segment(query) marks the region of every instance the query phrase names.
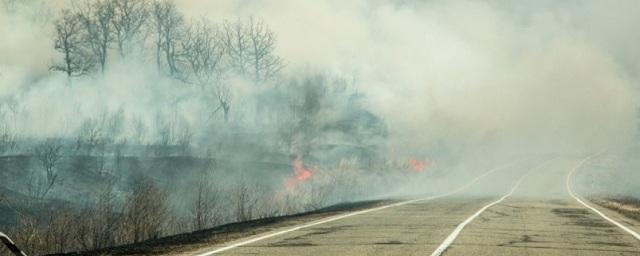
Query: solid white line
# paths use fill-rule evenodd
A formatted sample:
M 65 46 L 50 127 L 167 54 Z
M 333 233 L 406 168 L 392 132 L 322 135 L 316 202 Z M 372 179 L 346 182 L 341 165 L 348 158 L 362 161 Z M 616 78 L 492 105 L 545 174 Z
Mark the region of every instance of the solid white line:
M 333 217 L 329 217 L 310 223 L 297 226 L 284 230 L 236 243 L 200 254 L 194 256 L 208 256 L 235 248 L 241 246 L 253 243 L 262 240 L 277 236 L 302 229 L 338 220 L 358 215 L 390 208 L 422 201 L 427 201 L 451 195 L 459 192 L 467 188 L 491 173 L 509 166 L 514 163 L 509 164 L 494 168 L 478 176 L 468 183 L 453 191 L 446 193 L 423 198 L 405 201 L 392 204 L 345 214 Z
M 580 199 L 578 195 L 572 190 L 571 185 L 571 180 L 574 176 L 578 169 L 582 167 L 586 162 L 596 155 L 592 155 L 585 158 L 576 166 L 574 168 L 567 176 L 566 181 L 566 188 L 570 196 L 572 197 L 581 204 L 587 208 L 591 210 L 606 220 L 620 228 L 630 234 L 639 241 L 640 239 L 640 235 L 636 232 L 616 221 L 610 218 L 601 212 Z
M 1 232 L 0 233 L 0 241 L 2 241 L 9 250 L 10 251 L 15 255 L 18 256 L 26 256 L 26 254 L 16 246 L 14 242 L 5 234 Z
M 520 184 L 529 173 L 528 171 L 527 174 L 523 175 L 514 185 L 510 191 L 505 195 L 499 199 L 485 206 L 478 211 L 456 227 L 453 232 L 449 235 L 431 255 L 432 256 L 439 256 L 446 251 L 459 235 L 464 228 L 468 224 L 476 218 L 482 213 L 489 208 L 501 202 L 513 194 Z M 534 167 L 534 169 L 538 167 Z

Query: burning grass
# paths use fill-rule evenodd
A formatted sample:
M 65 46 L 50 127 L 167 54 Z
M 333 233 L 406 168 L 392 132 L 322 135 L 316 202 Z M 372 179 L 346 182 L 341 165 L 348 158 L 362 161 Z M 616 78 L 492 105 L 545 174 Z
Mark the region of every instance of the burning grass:
M 634 197 L 626 196 L 600 196 L 591 198 L 592 202 L 598 205 L 618 212 L 626 217 L 639 221 L 640 221 L 640 199 Z

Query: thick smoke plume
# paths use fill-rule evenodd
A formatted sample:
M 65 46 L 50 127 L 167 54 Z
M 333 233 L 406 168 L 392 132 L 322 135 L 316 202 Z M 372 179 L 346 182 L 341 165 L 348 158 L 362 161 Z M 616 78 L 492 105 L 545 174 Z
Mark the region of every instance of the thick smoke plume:
M 369 97 L 367 104 L 383 117 L 396 137 L 392 147 L 395 151 L 414 150 L 439 143 L 453 144 L 456 150 L 477 144 L 490 143 L 506 144 L 533 143 L 541 146 L 577 149 L 604 147 L 629 141 L 634 131 L 633 116 L 637 101 L 636 91 L 638 47 L 633 44 L 633 26 L 637 18 L 632 11 L 638 4 L 633 1 L 620 1 L 613 5 L 596 1 L 558 3 L 553 1 L 513 4 L 497 1 L 461 1 L 453 3 L 441 1 L 327 1 L 308 3 L 287 0 L 276 5 L 265 1 L 178 1 L 178 6 L 190 18 L 206 17 L 213 20 L 232 20 L 253 15 L 264 19 L 278 36 L 277 53 L 287 60 L 287 73 L 309 70 L 334 73 L 357 81 L 357 89 Z M 11 35 L 2 41 L 2 92 L 4 96 L 22 93 L 27 101 L 33 101 L 42 106 L 42 97 L 59 99 L 67 104 L 49 103 L 60 107 L 48 110 L 54 112 L 51 118 L 68 115 L 77 103 L 66 99 L 85 100 L 98 108 L 116 108 L 120 105 L 135 105 L 125 109 L 157 107 L 155 102 L 145 102 L 137 97 L 164 91 L 145 89 L 152 74 L 126 66 L 108 76 L 104 83 L 111 88 L 85 97 L 85 82 L 67 92 L 57 92 L 61 97 L 48 97 L 63 81 L 47 78 L 30 93 L 22 85 L 36 75 L 43 76 L 49 63 L 58 56 L 52 51 L 50 27 L 41 26 L 25 15 L 3 15 L 2 31 Z M 38 18 L 37 3 L 25 8 L 18 2 L 12 13 L 27 12 Z M 64 2 L 42 3 L 53 6 L 52 13 L 69 4 Z M 44 110 L 36 107 L 33 111 L 35 116 Z
M 122 0 L 48 1 L 2 0 L 0 12 L 0 160 L 0 196 L 32 202 L 28 205 L 14 205 L 4 226 L 15 227 L 17 222 L 42 224 L 43 215 L 22 213 L 61 209 L 57 217 L 98 218 L 86 222 L 113 221 L 110 244 L 94 244 L 95 248 L 145 240 L 152 237 L 207 228 L 224 223 L 312 210 L 345 201 L 413 195 L 443 189 L 469 173 L 476 173 L 504 160 L 543 154 L 573 154 L 627 148 L 637 142 L 640 60 L 638 1 L 508 1 L 326 0 L 308 1 L 226 0 L 216 1 Z M 141 27 L 118 27 L 111 4 L 139 11 L 134 17 L 144 17 Z M 140 233 L 117 226 L 141 219 L 154 220 L 144 226 L 153 228 Z M 69 38 L 78 45 L 64 46 L 61 36 L 71 24 L 83 32 Z M 239 44 L 251 37 L 255 39 L 252 60 Z M 134 214 L 138 206 L 160 213 L 149 219 Z M 34 252 L 51 252 L 47 245 L 33 244 Z M 99 28 L 103 20 L 109 34 L 106 39 Z M 77 201 L 82 195 L 92 195 L 86 201 Z M 149 197 L 158 204 L 146 206 Z

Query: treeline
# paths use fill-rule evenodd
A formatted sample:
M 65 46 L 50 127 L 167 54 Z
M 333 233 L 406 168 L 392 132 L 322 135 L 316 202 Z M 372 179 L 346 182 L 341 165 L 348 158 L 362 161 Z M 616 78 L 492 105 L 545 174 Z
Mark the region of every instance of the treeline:
M 188 127 L 181 128 L 178 121 L 159 118 L 154 126 L 147 126 L 136 118 L 128 119 L 125 110 L 100 113 L 81 122 L 80 126 L 61 137 L 10 140 L 17 148 L 0 155 L 0 169 L 5 169 L 9 179 L 0 181 L 1 186 L 10 186 L 25 196 L 10 194 L 0 205 L 0 211 L 9 206 L 7 218 L 16 220 L 4 228 L 30 254 L 40 254 L 98 249 L 103 247 L 138 242 L 163 236 L 213 227 L 219 224 L 294 213 L 321 208 L 327 205 L 370 195 L 371 191 L 384 187 L 384 176 L 374 170 L 382 168 L 382 152 L 386 129 L 383 122 L 364 108 L 361 95 L 349 90 L 350 81 L 343 79 L 303 75 L 290 78 L 286 84 L 257 95 L 263 123 L 258 134 L 252 127 L 234 126 L 234 132 L 222 131 L 220 136 L 211 135 L 206 142 L 195 146 L 192 138 L 195 131 Z M 313 176 L 303 183 L 296 181 L 289 163 L 296 157 L 289 154 L 304 156 L 305 167 L 313 166 Z M 149 141 L 149 133 L 156 133 L 155 139 Z
M 386 168 L 382 162 L 381 142 L 387 136 L 383 123 L 360 106 L 357 96 L 343 97 L 346 84 L 343 80 L 331 80 L 319 77 L 294 79 L 287 88 L 295 88 L 295 101 L 287 102 L 290 118 L 275 121 L 283 123 L 276 134 L 261 135 L 256 138 L 245 138 L 247 144 L 243 144 L 238 138 L 216 139 L 217 148 L 205 155 L 198 155 L 193 146 L 179 147 L 180 155 L 166 154 L 175 145 L 154 143 L 145 145 L 114 140 L 121 131 L 124 120 L 121 113 L 104 114 L 99 118 L 86 120 L 69 138 L 52 138 L 33 141 L 32 146 L 18 155 L 0 156 L 0 168 L 5 168 L 11 176 L 24 177 L 16 181 L 24 196 L 8 194 L 5 200 L 0 200 L 0 211 L 10 206 L 7 217 L 16 221 L 4 228 L 29 254 L 40 254 L 90 250 L 112 246 L 138 242 L 174 234 L 201 230 L 225 223 L 290 214 L 316 209 L 332 204 L 367 196 L 377 189 L 390 186 L 389 174 L 375 171 Z M 304 166 L 312 171 L 312 177 L 303 182 L 297 180 L 287 162 L 298 156 L 287 157 L 283 152 L 295 152 L 304 157 Z M 269 153 L 281 155 L 280 164 L 270 168 L 259 158 Z M 283 90 L 271 90 L 268 99 L 279 99 L 291 93 Z M 23 148 L 28 142 L 19 141 Z M 8 179 L 0 184 L 7 185 Z
M 194 85 L 211 92 L 217 98 L 218 108 L 222 110 L 227 121 L 230 107 L 230 85 L 224 80 L 235 75 L 251 80 L 256 84 L 265 83 L 277 77 L 285 62 L 274 53 L 276 40 L 276 36 L 262 20 L 253 17 L 219 23 L 215 23 L 203 18 L 198 20 L 187 20 L 179 11 L 172 0 L 93 0 L 74 3 L 73 7 L 62 11 L 60 18 L 55 21 L 55 49 L 62 56 L 61 61 L 51 66 L 51 70 L 63 72 L 69 78 L 87 75 L 98 72 L 104 73 L 112 59 L 125 59 L 133 57 L 144 60 L 153 58 L 160 72 L 185 83 Z
M 144 176 L 138 176 L 132 183 L 132 191 L 123 198 L 116 194 L 112 183 L 97 187 L 91 196 L 95 198 L 83 205 L 53 200 L 45 201 L 39 200 L 30 202 L 30 208 L 17 208 L 19 223 L 13 228 L 5 231 L 13 235 L 13 239 L 30 255 L 37 255 L 75 251 L 85 251 L 125 244 L 135 243 L 168 235 L 213 227 L 225 221 L 244 221 L 259 216 L 255 205 L 258 201 L 255 194 L 244 186 L 228 192 L 239 193 L 228 196 L 243 197 L 252 202 L 242 201 L 233 204 L 227 203 L 223 205 L 219 191 L 212 191 L 216 186 L 203 180 L 191 192 L 195 195 L 182 200 L 189 201 L 186 205 L 189 215 L 182 217 L 172 212 L 167 191 L 159 186 L 156 181 Z M 244 217 L 228 220 L 226 209 L 231 206 L 240 207 Z
M 16 202 L 17 198 L 6 197 L 0 192 L 0 205 L 10 206 L 17 215 L 17 223 L 2 231 L 9 233 L 19 246 L 31 255 L 71 252 L 75 251 L 79 252 L 126 244 L 141 242 L 170 235 L 206 229 L 222 224 L 278 216 L 319 209 L 328 203 L 343 202 L 353 197 L 355 192 L 364 193 L 366 186 L 380 182 L 360 173 L 354 173 L 350 163 L 343 163 L 338 167 L 314 174 L 314 178 L 307 183 L 288 190 L 270 188 L 254 177 L 241 176 L 224 179 L 212 175 L 206 171 L 198 175 L 192 175 L 194 179 L 188 182 L 189 187 L 182 186 L 179 191 L 170 190 L 153 178 L 142 175 L 135 177 L 131 183 L 131 191 L 123 195 L 115 189 L 112 181 L 94 185 L 94 191 L 85 195 L 83 201 L 74 202 L 52 199 L 22 198 L 23 202 Z M 1 254 L 4 248 L 0 248 Z
M 13 235 L 13 239 L 30 255 L 38 255 L 76 250 L 89 250 L 126 243 L 132 243 L 160 236 L 163 232 L 168 210 L 166 200 L 160 189 L 151 180 L 141 179 L 135 182 L 136 187 L 131 195 L 127 197 L 123 209 L 110 186 L 96 189 L 97 193 L 97 203 L 81 207 L 71 204 L 53 201 L 45 202 L 31 202 L 31 208 L 17 208 L 16 211 L 20 213 L 18 225 L 13 229 L 7 230 Z M 35 213 L 29 213 L 29 211 L 40 211 Z
M 21 129 L 38 117 L 20 95 L 0 99 L 0 170 L 0 213 L 8 213 L 0 225 L 30 254 L 82 251 L 142 241 L 168 235 L 208 228 L 224 223 L 295 213 L 355 199 L 390 187 L 383 170 L 387 131 L 384 121 L 367 109 L 365 96 L 357 91 L 354 80 L 322 74 L 293 74 L 285 77 L 281 72 L 286 62 L 275 54 L 276 36 L 262 20 L 251 17 L 231 21 L 213 22 L 205 19 L 189 20 L 179 12 L 174 2 L 166 0 L 77 0 L 55 20 L 55 49 L 61 57 L 51 67 L 51 72 L 63 72 L 69 84 L 58 86 L 57 79 L 45 85 L 60 90 L 100 90 L 84 84 L 122 75 L 119 70 L 112 74 L 110 68 L 123 62 L 145 65 L 144 70 L 155 69 L 161 79 L 151 78 L 143 92 L 154 95 L 142 109 L 122 106 L 85 114 L 75 110 L 82 107 L 73 105 L 51 107 L 73 109 L 56 122 L 73 121 L 57 133 L 43 135 L 22 133 Z M 291 166 L 294 158 L 312 171 L 312 176 L 303 182 L 297 180 Z M 176 110 L 181 103 L 199 106 L 187 113 Z M 168 81 L 171 90 L 156 85 L 157 80 Z M 159 101 L 154 94 L 168 95 Z M 238 81 L 251 89 L 238 88 Z

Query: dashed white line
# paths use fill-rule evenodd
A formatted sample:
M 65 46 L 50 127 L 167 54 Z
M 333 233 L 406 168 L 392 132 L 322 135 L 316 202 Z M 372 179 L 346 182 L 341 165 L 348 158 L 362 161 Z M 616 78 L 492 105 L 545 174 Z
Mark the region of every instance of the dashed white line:
M 325 218 L 318 221 L 293 227 L 280 231 L 268 234 L 226 246 L 210 251 L 195 255 L 196 256 L 208 256 L 226 251 L 241 246 L 249 244 L 273 237 L 310 227 L 334 221 L 358 215 L 390 208 L 422 201 L 427 201 L 451 195 L 459 192 L 471 186 L 484 177 L 496 171 L 508 167 L 514 163 L 510 163 L 499 167 L 494 168 L 478 176 L 468 183 L 453 191 L 446 193 L 423 198 L 405 201 L 383 206 L 354 212 L 332 217 Z
M 501 202 L 513 194 L 516 190 L 520 184 L 528 174 L 528 173 L 520 178 L 514 185 L 510 191 L 505 195 L 499 199 L 483 207 L 456 227 L 452 233 L 441 243 L 431 255 L 432 256 L 439 256 L 443 254 L 451 245 L 459 235 L 466 225 L 467 225 L 476 218 L 482 213 L 489 208 Z
M 572 190 L 571 185 L 571 180 L 574 176 L 578 169 L 579 169 L 589 160 L 596 155 L 592 155 L 583 159 L 579 164 L 575 166 L 573 170 L 567 175 L 566 182 L 566 188 L 570 196 L 587 208 L 591 210 L 603 218 L 631 235 L 638 240 L 640 240 L 640 234 L 634 231 L 620 223 L 612 219 L 590 205 L 585 202 Z

